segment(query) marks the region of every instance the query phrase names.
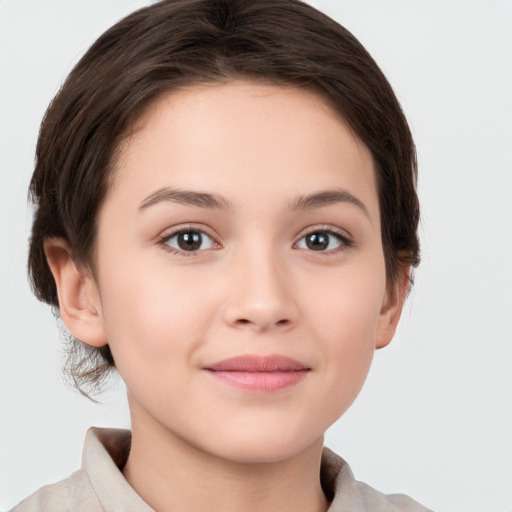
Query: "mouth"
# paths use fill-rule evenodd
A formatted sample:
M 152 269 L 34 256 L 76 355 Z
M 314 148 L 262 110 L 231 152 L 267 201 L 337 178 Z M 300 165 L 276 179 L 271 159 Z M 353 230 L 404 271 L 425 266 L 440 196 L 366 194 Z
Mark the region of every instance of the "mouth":
M 282 355 L 259 356 L 255 355 L 244 355 L 227 359 L 204 367 L 203 369 L 209 373 L 215 378 L 224 383 L 232 386 L 249 390 L 268 392 L 277 391 L 295 385 L 304 379 L 312 369 L 298 361 Z

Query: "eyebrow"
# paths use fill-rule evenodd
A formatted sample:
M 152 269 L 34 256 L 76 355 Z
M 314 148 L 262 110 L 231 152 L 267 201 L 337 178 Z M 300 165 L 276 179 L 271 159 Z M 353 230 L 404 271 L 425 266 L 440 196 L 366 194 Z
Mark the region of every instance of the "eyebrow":
M 228 201 L 220 196 L 213 194 L 188 190 L 177 189 L 170 187 L 164 187 L 159 189 L 144 199 L 139 206 L 139 210 L 143 210 L 149 207 L 162 202 L 171 202 L 182 205 L 211 209 L 227 209 L 230 205 Z
M 340 189 L 316 192 L 308 195 L 299 195 L 290 206 L 291 211 L 300 210 L 304 210 L 320 208 L 338 203 L 348 203 L 358 207 L 369 219 L 370 217 L 368 210 L 362 201 L 347 191 Z
M 231 206 L 229 202 L 221 196 L 214 194 L 173 188 L 171 187 L 162 187 L 144 199 L 139 206 L 139 210 L 143 210 L 149 207 L 162 202 L 171 202 L 187 206 L 192 206 L 210 209 L 226 209 Z M 369 213 L 363 202 L 347 191 L 339 189 L 316 192 L 311 194 L 298 196 L 290 205 L 290 210 L 294 211 L 320 208 L 332 205 L 338 203 L 348 203 L 357 206 L 370 219 Z

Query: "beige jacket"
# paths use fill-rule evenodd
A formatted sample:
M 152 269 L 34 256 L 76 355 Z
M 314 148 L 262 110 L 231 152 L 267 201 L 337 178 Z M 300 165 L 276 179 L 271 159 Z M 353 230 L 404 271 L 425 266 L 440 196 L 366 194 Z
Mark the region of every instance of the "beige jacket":
M 14 508 L 11 512 L 154 512 L 152 508 L 137 494 L 124 478 L 120 469 L 124 466 L 130 450 L 131 434 L 128 430 L 90 428 L 87 433 L 83 453 L 82 468 L 63 481 L 43 487 Z M 345 461 L 328 449 L 324 449 L 321 473 L 322 484 L 326 493 L 333 500 L 327 512 L 430 512 L 425 508 L 405 495 L 384 495 L 363 483 L 356 481 Z

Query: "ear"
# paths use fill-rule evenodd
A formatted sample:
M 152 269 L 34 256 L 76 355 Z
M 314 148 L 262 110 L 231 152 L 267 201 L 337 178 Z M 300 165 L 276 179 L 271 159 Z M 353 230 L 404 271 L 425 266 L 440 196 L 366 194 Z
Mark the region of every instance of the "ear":
M 107 345 L 107 338 L 104 331 L 98 289 L 95 281 L 90 273 L 79 269 L 73 260 L 72 253 L 68 243 L 60 238 L 48 238 L 44 244 L 44 248 L 49 267 L 56 283 L 60 315 L 62 320 L 69 331 L 75 338 L 87 344 L 98 347 Z
M 410 285 L 410 266 L 401 268 L 399 276 L 395 284 L 387 289 L 383 302 L 382 308 L 380 312 L 377 328 L 376 345 L 376 349 L 382 348 L 388 345 L 391 341 L 396 331 L 397 326 L 400 319 L 403 307 Z

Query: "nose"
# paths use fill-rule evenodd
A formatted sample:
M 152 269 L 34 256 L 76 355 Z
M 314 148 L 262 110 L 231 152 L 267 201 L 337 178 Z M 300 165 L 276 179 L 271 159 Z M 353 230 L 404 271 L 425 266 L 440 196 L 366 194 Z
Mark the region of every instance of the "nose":
M 228 278 L 228 296 L 224 311 L 224 321 L 231 327 L 261 332 L 273 330 L 284 331 L 291 329 L 296 323 L 298 318 L 298 309 L 290 270 L 282 259 L 271 251 L 260 251 L 249 254 L 246 252 L 235 257 L 236 261 L 232 263 Z

